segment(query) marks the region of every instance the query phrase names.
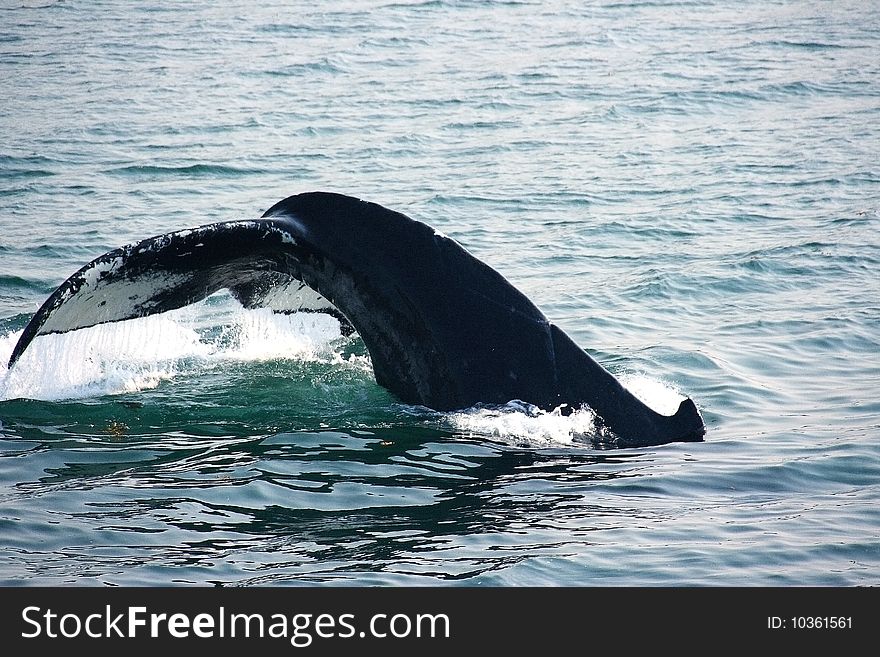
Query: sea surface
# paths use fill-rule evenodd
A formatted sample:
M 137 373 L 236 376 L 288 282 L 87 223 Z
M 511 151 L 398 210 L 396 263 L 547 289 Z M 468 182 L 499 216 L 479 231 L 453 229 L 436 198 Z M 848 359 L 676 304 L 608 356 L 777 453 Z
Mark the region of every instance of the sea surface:
M 0 0 L 0 585 L 877 586 L 880 579 L 880 3 L 860 1 L 564 1 L 128 2 L 120 0 Z M 668 412 L 685 395 L 697 402 L 708 428 L 704 441 L 645 448 L 599 449 L 590 413 L 542 413 L 521 404 L 439 413 L 402 404 L 375 383 L 368 353 L 357 336 L 343 338 L 332 317 L 243 310 L 227 293 L 164 315 L 37 339 L 12 371 L 5 364 L 24 326 L 49 294 L 80 267 L 108 250 L 161 233 L 218 221 L 255 218 L 285 196 L 317 189 L 355 195 L 427 222 L 503 274 L 592 355 L 659 411 Z

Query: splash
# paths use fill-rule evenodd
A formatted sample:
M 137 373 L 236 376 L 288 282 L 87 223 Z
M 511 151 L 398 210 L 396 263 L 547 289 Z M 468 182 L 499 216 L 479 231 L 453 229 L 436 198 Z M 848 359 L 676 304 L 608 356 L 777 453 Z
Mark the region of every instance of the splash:
M 178 359 L 206 352 L 206 346 L 201 343 L 197 334 L 162 316 L 148 320 L 133 320 L 122 325 L 102 325 L 66 334 L 56 334 L 40 337 L 24 354 L 12 370 L 6 370 L 6 362 L 22 332 L 5 335 L 0 342 L 0 358 L 3 368 L 0 372 L 0 399 L 26 398 L 48 400 L 89 397 L 98 395 L 130 392 L 156 387 L 163 380 L 174 376 Z
M 336 352 L 329 353 L 326 346 L 341 337 L 339 321 L 325 313 L 304 313 L 278 314 L 267 308 L 255 310 L 243 310 L 237 314 L 235 323 L 226 331 L 224 343 L 231 337 L 231 341 L 217 353 L 218 357 L 244 361 L 259 361 L 291 358 L 306 361 L 324 360 Z
M 515 401 L 499 407 L 476 407 L 462 411 L 447 414 L 445 418 L 455 431 L 463 436 L 485 438 L 524 447 L 556 446 L 589 443 L 600 436 L 595 414 L 588 408 L 577 409 L 569 414 L 562 413 L 565 409 L 561 407 L 548 412 L 529 404 Z
M 444 420 L 455 432 L 467 437 L 484 438 L 522 447 L 587 446 L 615 445 L 615 437 L 601 426 L 592 410 L 585 407 L 573 410 L 561 407 L 548 412 L 529 404 L 516 401 L 499 407 L 476 407 L 462 411 L 446 414 Z M 647 405 L 658 412 L 668 415 L 676 411 L 680 402 L 686 397 L 667 384 L 640 373 L 627 373 L 618 377 L 625 387 Z
M 199 363 L 208 364 L 226 361 L 258 361 L 278 359 L 325 360 L 332 362 L 341 358 L 331 346 L 341 335 L 338 321 L 329 315 L 316 313 L 277 314 L 268 309 L 246 310 L 232 300 L 212 301 L 179 310 L 143 318 L 96 326 L 67 333 L 42 336 L 36 339 L 10 371 L 5 366 L 22 331 L 0 335 L 0 400 L 23 398 L 46 400 L 74 399 L 133 392 L 153 388 L 183 372 L 192 371 Z

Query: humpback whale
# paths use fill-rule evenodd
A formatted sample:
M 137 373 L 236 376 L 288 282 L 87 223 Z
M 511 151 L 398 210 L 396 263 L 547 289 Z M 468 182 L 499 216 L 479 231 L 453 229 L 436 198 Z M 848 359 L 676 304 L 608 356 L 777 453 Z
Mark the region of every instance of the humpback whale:
M 636 397 L 498 272 L 431 227 L 380 205 L 336 193 L 312 192 L 291 196 L 273 205 L 259 219 L 222 222 L 156 236 L 103 254 L 65 280 L 28 322 L 9 359 L 10 369 L 36 337 L 165 312 L 196 302 L 224 288 L 247 308 L 269 307 L 278 312 L 327 312 L 338 318 L 345 333 L 357 332 L 368 350 L 377 382 L 404 403 L 446 411 L 519 400 L 549 411 L 561 407 L 571 410 L 587 405 L 596 415 L 599 428 L 628 445 L 654 445 L 677 441 L 701 441 L 706 429 L 695 403 L 686 397 L 673 415 L 659 414 Z

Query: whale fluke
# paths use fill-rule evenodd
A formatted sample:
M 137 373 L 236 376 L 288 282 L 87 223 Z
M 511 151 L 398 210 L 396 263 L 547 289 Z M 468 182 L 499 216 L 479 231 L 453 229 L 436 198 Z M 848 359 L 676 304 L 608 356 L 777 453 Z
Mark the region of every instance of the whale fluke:
M 268 307 L 279 312 L 328 312 L 340 320 L 344 332 L 357 331 L 369 352 L 377 382 L 404 402 L 443 411 L 521 400 L 547 410 L 588 406 L 597 414 L 601 425 L 626 444 L 643 445 L 702 439 L 706 428 L 694 403 L 686 398 L 673 416 L 660 415 L 638 399 L 494 269 L 427 225 L 379 205 L 339 194 L 314 192 L 290 196 L 271 207 L 258 219 L 217 223 L 157 236 L 103 254 L 72 275 L 44 302 L 24 330 L 9 359 L 10 369 L 36 337 L 160 313 L 193 303 L 226 288 L 246 307 Z

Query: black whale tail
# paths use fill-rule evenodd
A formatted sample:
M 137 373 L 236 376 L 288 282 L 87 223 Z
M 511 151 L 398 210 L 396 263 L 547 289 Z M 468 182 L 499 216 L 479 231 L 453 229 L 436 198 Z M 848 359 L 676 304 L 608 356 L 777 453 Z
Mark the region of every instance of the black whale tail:
M 193 303 L 225 288 L 247 308 L 267 307 L 280 312 L 326 312 L 359 334 L 369 352 L 376 380 L 403 402 L 445 411 L 470 407 L 478 403 L 503 404 L 515 398 L 547 409 L 588 404 L 625 446 L 701 439 L 705 429 L 694 402 L 685 399 L 674 416 L 663 416 L 646 407 L 496 271 L 432 228 L 382 206 L 339 194 L 312 192 L 289 197 L 269 208 L 260 219 L 217 223 L 157 236 L 101 255 L 67 279 L 46 301 L 25 328 L 9 359 L 10 369 L 36 337 L 160 313 Z

